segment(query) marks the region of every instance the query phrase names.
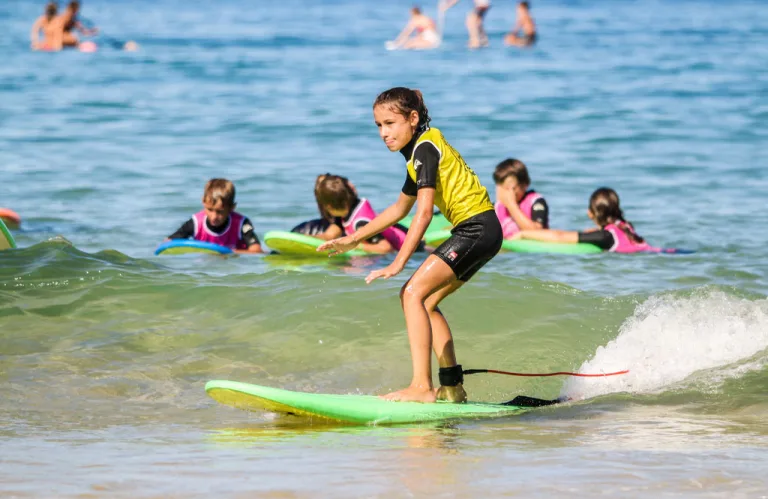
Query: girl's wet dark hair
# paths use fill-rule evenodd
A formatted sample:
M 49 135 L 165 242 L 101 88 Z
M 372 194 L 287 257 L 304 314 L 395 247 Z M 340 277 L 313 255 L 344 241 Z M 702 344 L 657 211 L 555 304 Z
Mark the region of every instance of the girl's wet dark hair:
M 373 105 L 373 109 L 379 106 L 389 106 L 408 120 L 412 112 L 416 111 L 419 117 L 418 130 L 423 131 L 429 128 L 430 117 L 421 92 L 416 89 L 411 89 L 404 87 L 394 87 L 378 95 Z
M 631 240 L 639 244 L 643 243 L 644 239 L 635 232 L 631 223 L 625 220 L 620 205 L 619 196 L 612 188 L 602 187 L 594 191 L 590 198 L 589 205 L 589 209 L 595 218 L 595 222 L 602 228 L 609 224 L 616 224 L 627 236 Z
M 319 175 L 316 181 L 315 190 L 315 195 L 319 211 L 322 217 L 330 220 L 333 218 L 326 210 L 327 206 L 340 210 L 345 209 L 350 210 L 358 201 L 358 197 L 356 191 L 345 177 L 329 174 Z

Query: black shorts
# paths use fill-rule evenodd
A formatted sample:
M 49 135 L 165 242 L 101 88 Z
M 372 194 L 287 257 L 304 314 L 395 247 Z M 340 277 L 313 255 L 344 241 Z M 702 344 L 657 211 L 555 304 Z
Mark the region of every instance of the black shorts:
M 466 282 L 482 267 L 498 253 L 503 241 L 503 234 L 501 226 L 494 210 L 490 210 L 474 216 L 458 225 L 451 230 L 452 236 L 435 250 L 433 254 L 439 257 L 449 265 L 459 280 Z

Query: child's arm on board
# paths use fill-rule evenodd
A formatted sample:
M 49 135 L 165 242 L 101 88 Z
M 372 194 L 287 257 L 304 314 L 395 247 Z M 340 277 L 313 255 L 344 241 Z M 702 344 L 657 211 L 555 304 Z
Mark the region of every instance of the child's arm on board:
M 341 237 L 343 233 L 342 229 L 336 224 L 331 224 L 325 231 L 325 232 L 317 234 L 315 237 L 323 240 L 328 241 Z
M 255 243 L 257 244 L 253 244 L 249 245 L 247 249 L 243 250 L 235 249 L 234 251 L 235 253 L 244 254 L 254 254 L 263 253 L 263 249 L 259 243 Z
M 541 229 L 543 230 L 525 230 L 515 234 L 512 239 L 520 239 L 533 240 L 545 242 L 573 244 L 578 243 L 578 231 L 572 231 Z
M 508 189 L 497 188 L 497 198 L 507 209 L 510 215 L 517 225 L 522 230 L 540 230 L 545 228 L 541 223 L 532 220 L 525 215 L 520 208 L 514 197 L 514 193 Z
M 378 278 L 382 278 L 387 279 L 400 273 L 411 256 L 415 251 L 419 245 L 432 219 L 434 203 L 435 188 L 427 187 L 419 189 L 416 199 L 417 203 L 417 211 L 411 223 L 404 242 L 392 264 L 383 269 L 373 271 L 366 277 L 366 283 L 369 283 Z M 401 193 L 401 197 L 406 195 Z
M 172 234 L 167 237 L 166 240 L 179 239 L 186 239 L 193 238 L 195 230 L 194 220 L 190 218 L 189 220 L 188 220 Z
M 401 193 L 397 201 L 384 210 L 370 222 L 358 230 L 353 234 L 328 241 L 317 248 L 318 252 L 332 250 L 330 255 L 340 254 L 355 248 L 361 242 L 381 232 L 385 229 L 395 224 L 407 215 L 415 202 L 415 198 L 406 195 Z
M 241 239 L 247 247 L 247 249 L 234 249 L 235 253 L 245 254 L 262 253 L 263 251 L 259 239 L 255 232 L 255 228 L 249 218 L 245 218 L 242 224 L 241 231 Z
M 361 245 L 362 249 L 367 252 L 372 253 L 383 254 L 390 253 L 393 249 L 392 245 L 385 239 L 381 239 L 381 240 L 375 243 L 366 242 L 364 241 Z

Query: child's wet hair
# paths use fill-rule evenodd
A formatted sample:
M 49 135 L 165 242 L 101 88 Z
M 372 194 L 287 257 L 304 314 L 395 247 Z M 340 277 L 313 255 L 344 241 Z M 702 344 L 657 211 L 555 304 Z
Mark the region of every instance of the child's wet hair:
M 504 182 L 505 179 L 511 176 L 515 177 L 519 185 L 524 186 L 528 186 L 532 183 L 526 166 L 522 161 L 512 158 L 508 158 L 501 162 L 497 165 L 493 174 L 493 179 L 496 184 L 500 184 Z
M 412 5 L 411 12 L 413 14 L 421 14 L 421 9 L 418 5 L 414 5 L 413 7 Z
M 215 178 L 207 181 L 204 191 L 203 198 L 203 202 L 208 202 L 216 205 L 220 202 L 224 206 L 231 208 L 235 205 L 235 188 L 232 182 L 223 178 Z
M 530 5 L 528 1 L 521 1 L 519 4 L 527 10 L 530 9 Z
M 422 130 L 426 130 L 431 120 L 426 106 L 421 91 L 404 87 L 394 87 L 378 95 L 373 105 L 374 110 L 378 106 L 387 106 L 408 119 L 415 110 L 419 117 L 418 129 Z
M 329 174 L 318 176 L 315 188 L 315 195 L 320 213 L 324 218 L 331 218 L 329 214 L 325 211 L 328 206 L 336 210 L 343 210 L 352 208 L 357 202 L 358 197 L 354 188 L 350 185 L 349 180 L 345 177 Z
M 644 239 L 635 233 L 631 223 L 625 220 L 620 204 L 619 197 L 615 190 L 605 187 L 601 187 L 594 191 L 590 197 L 589 206 L 589 210 L 593 214 L 595 221 L 600 227 L 604 227 L 609 224 L 617 224 L 621 229 L 630 239 L 636 243 L 643 243 Z

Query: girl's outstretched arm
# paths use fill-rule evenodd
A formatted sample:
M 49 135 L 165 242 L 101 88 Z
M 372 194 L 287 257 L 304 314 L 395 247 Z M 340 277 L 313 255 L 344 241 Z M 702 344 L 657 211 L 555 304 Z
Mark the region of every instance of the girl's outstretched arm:
M 333 255 L 345 252 L 355 248 L 359 243 L 381 232 L 404 218 L 411 209 L 417 199 L 401 193 L 397 201 L 384 210 L 370 222 L 352 234 L 329 241 L 319 246 L 316 251 L 323 251 L 332 250 L 331 254 Z
M 432 219 L 434 204 L 435 188 L 425 188 L 418 189 L 417 199 L 417 211 L 412 221 L 404 242 L 392 264 L 383 269 L 372 271 L 365 280 L 369 283 L 378 278 L 382 278 L 387 279 L 400 273 L 409 259 L 420 243 Z M 401 196 L 409 197 L 401 193 Z
M 573 244 L 578 243 L 578 231 L 548 230 L 544 230 L 525 230 L 518 233 L 513 236 L 513 239 L 523 239 L 547 242 Z

